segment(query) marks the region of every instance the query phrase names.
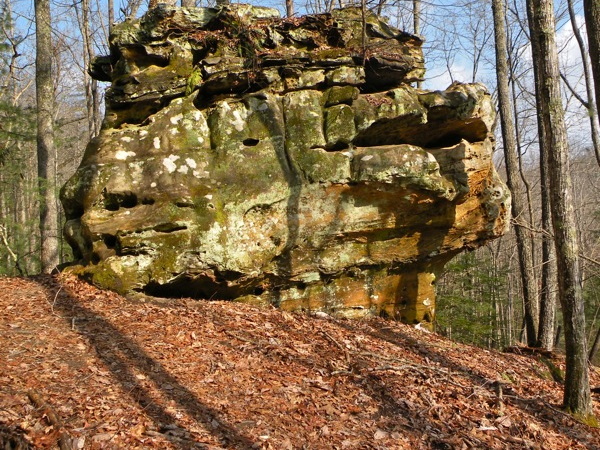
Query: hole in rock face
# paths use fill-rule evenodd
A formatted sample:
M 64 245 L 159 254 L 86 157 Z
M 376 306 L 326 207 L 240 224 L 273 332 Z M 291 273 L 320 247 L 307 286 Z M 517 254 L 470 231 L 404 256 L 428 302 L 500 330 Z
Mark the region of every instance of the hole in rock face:
M 119 209 L 119 205 L 118 202 L 114 201 L 113 199 L 105 198 L 104 205 L 106 210 L 111 211 L 116 211 Z
M 106 246 L 111 249 L 116 247 L 117 241 L 117 237 L 113 235 L 107 234 L 105 234 L 101 237 L 103 237 L 103 240 Z
M 463 138 L 468 137 L 457 133 L 447 133 L 435 139 L 431 139 L 430 141 L 425 144 L 430 147 L 441 147 L 439 148 L 447 147 L 451 147 L 456 145 L 460 143 Z
M 183 231 L 188 229 L 187 225 L 183 225 L 178 223 L 169 223 L 171 222 L 167 223 L 160 224 L 154 227 L 153 228 L 154 231 L 165 233 L 170 233 L 178 231 Z
M 101 259 L 99 255 L 98 254 L 94 252 L 91 256 L 91 260 L 92 264 L 97 264 L 99 263 Z
M 146 205 L 153 205 L 155 202 L 155 200 L 151 198 L 143 198 L 141 202 L 141 204 Z
M 124 192 L 112 193 L 104 192 L 104 205 L 106 210 L 113 211 L 117 211 L 121 207 L 128 208 L 132 208 L 138 205 L 138 200 L 137 195 L 131 192 Z
M 179 207 L 180 208 L 192 208 L 194 207 L 194 203 L 193 200 L 189 199 L 180 199 L 176 201 L 175 202 L 175 206 Z
M 67 220 L 77 219 L 83 216 L 84 212 L 84 209 L 82 204 L 73 202 L 70 202 L 64 206 Z
M 136 194 L 131 193 L 127 193 L 123 195 L 121 203 L 121 206 L 125 208 L 131 208 L 135 207 L 138 203 Z
M 169 58 L 166 56 L 158 54 L 149 54 L 146 48 L 141 45 L 132 45 L 134 46 L 129 46 L 120 50 L 119 56 L 125 59 L 125 60 L 136 61 L 137 65 L 139 69 L 144 69 L 153 65 L 161 67 L 166 67 L 169 63 Z
M 326 146 L 326 151 L 333 152 L 345 150 L 349 148 L 350 144 L 347 142 L 341 141 L 337 141 L 331 145 L 327 147 Z
M 250 138 L 246 138 L 248 139 L 243 140 L 243 144 L 246 146 L 250 147 L 255 146 L 260 142 L 258 139 Z
M 167 283 L 162 284 L 152 281 L 145 286 L 143 290 L 146 294 L 157 297 L 168 298 L 177 298 L 188 297 L 197 299 L 224 300 L 231 300 L 241 296 L 251 294 L 255 291 L 255 287 L 238 285 L 227 281 L 232 279 L 236 276 L 231 273 L 215 273 L 216 276 L 200 275 L 193 276 L 183 275 Z

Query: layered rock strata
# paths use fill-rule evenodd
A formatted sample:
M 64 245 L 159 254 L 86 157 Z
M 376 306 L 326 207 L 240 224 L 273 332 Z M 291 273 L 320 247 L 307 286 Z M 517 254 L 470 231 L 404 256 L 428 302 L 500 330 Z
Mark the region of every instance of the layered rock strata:
M 492 167 L 494 108 L 489 94 L 481 84 L 454 84 L 445 91 L 427 92 L 410 85 L 425 74 L 420 39 L 391 27 L 378 17 L 352 8 L 294 19 L 280 19 L 276 10 L 234 4 L 222 9 L 157 7 L 140 19 L 115 26 L 110 42 L 111 56 L 96 59 L 93 69 L 95 78 L 111 82 L 103 131 L 88 146 L 79 169 L 61 191 L 67 218 L 65 233 L 79 261 L 78 272 L 100 286 L 123 292 L 143 292 L 155 296 L 237 300 L 348 316 L 383 315 L 413 323 L 433 321 L 435 307 L 435 281 L 447 261 L 462 250 L 475 248 L 502 234 L 507 228 L 510 194 Z

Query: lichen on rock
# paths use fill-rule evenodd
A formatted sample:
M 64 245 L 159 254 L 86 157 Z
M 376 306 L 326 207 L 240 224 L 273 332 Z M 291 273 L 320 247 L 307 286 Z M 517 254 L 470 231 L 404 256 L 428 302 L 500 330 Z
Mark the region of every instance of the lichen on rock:
M 78 272 L 100 286 L 123 292 L 142 292 L 158 296 L 226 299 L 274 305 L 291 310 L 319 310 L 344 316 L 383 315 L 413 323 L 432 323 L 435 311 L 435 282 L 446 262 L 460 251 L 477 247 L 502 234 L 507 228 L 510 195 L 492 165 L 494 108 L 488 91 L 480 84 L 452 84 L 446 91 L 428 92 L 410 86 L 425 75 L 420 38 L 393 28 L 375 14 L 367 13 L 365 37 L 361 10 L 352 8 L 282 20 L 275 10 L 235 4 L 222 8 L 178 8 L 161 5 L 139 19 L 115 26 L 110 39 L 111 55 L 96 59 L 92 72 L 98 79 L 110 81 L 105 121 L 100 135 L 89 144 L 77 173 L 64 186 L 61 197 L 67 216 L 65 234 L 79 261 Z

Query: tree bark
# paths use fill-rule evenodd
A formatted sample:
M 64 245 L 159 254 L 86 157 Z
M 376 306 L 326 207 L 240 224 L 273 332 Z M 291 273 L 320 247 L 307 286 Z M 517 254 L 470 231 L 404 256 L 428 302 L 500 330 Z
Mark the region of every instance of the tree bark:
M 595 102 L 597 106 L 600 105 L 600 2 L 597 0 L 583 0 L 584 15 L 585 17 L 590 59 L 595 88 Z
M 517 148 L 515 122 L 509 85 L 509 75 L 507 41 L 505 19 L 505 6 L 503 0 L 492 0 L 492 7 L 494 20 L 497 82 L 498 102 L 504 148 L 505 162 L 507 174 L 507 184 L 512 194 L 512 213 L 516 239 L 524 306 L 527 344 L 532 347 L 536 345 L 537 337 L 538 302 L 536 284 L 534 278 L 533 260 L 528 232 L 520 226 L 519 221 L 524 221 L 523 188 L 519 173 L 519 167 L 516 154 Z
M 560 77 L 555 36 L 555 21 L 552 0 L 527 0 L 527 11 L 531 40 L 536 96 L 540 145 L 548 156 L 548 176 L 551 212 L 557 258 L 559 297 L 563 312 L 566 353 L 566 372 L 563 405 L 566 410 L 587 421 L 594 420 L 590 394 L 583 294 L 573 200 L 572 185 L 569 170 L 567 137 L 560 88 Z
M 96 136 L 99 132 L 100 126 L 100 111 L 98 97 L 96 80 L 93 80 L 89 74 L 93 54 L 89 12 L 90 7 L 89 0 L 81 0 L 80 7 L 75 3 L 80 29 L 83 42 L 83 78 L 85 91 L 88 127 L 88 139 L 90 140 Z
M 593 344 L 591 348 L 588 356 L 588 360 L 589 360 L 591 364 L 592 362 L 600 344 L 600 327 L 599 327 L 594 339 Z
M 42 273 L 49 273 L 55 269 L 59 262 L 58 247 L 58 238 L 56 178 L 56 157 L 54 143 L 53 119 L 54 113 L 54 89 L 52 75 L 52 54 L 50 4 L 49 0 L 35 0 L 36 42 L 36 92 L 37 114 L 37 144 L 38 178 L 40 209 L 40 227 L 41 249 L 40 256 Z
M 594 99 L 594 84 L 590 72 L 590 63 L 587 50 L 576 20 L 576 16 L 573 5 L 573 0 L 567 0 L 568 9 L 574 35 L 578 44 L 582 60 L 582 65 L 585 84 L 586 88 L 587 102 L 584 106 L 588 109 L 591 131 L 592 142 L 596 161 L 600 167 L 600 134 L 596 102 Z M 600 86 L 597 82 L 596 86 Z
M 108 12 L 108 24 L 109 36 L 112 31 L 114 22 L 115 22 L 114 13 L 114 0 L 108 0 L 107 6 Z
M 126 18 L 135 18 L 143 0 L 128 0 L 125 5 L 125 6 L 122 10 L 126 16 Z M 148 9 L 152 9 L 152 7 L 157 5 L 158 1 L 154 1 L 154 5 L 153 4 L 153 0 L 149 0 Z
M 542 271 L 540 299 L 540 316 L 537 346 L 551 351 L 554 347 L 554 337 L 555 321 L 557 301 L 557 274 L 556 251 L 553 239 L 548 235 L 544 234 L 542 237 Z M 546 151 L 540 151 L 541 203 L 542 229 L 550 233 L 552 230 L 552 223 L 550 203 L 550 191 L 548 175 L 548 156 Z
M 289 19 L 290 18 L 294 16 L 294 1 L 292 0 L 287 0 L 285 1 L 286 9 L 286 15 Z
M 413 8 L 413 32 L 415 35 L 419 35 L 421 30 L 420 22 L 421 18 L 421 0 L 413 0 L 412 4 Z M 422 85 L 422 81 L 417 81 L 417 88 L 421 89 Z

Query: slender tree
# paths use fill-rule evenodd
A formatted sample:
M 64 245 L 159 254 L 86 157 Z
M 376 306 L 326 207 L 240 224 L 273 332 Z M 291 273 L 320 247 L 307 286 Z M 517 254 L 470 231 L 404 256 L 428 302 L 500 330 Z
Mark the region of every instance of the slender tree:
M 41 266 L 43 273 L 50 273 L 59 264 L 58 247 L 58 214 L 56 184 L 56 157 L 54 143 L 53 121 L 54 113 L 54 90 L 52 74 L 52 36 L 50 6 L 49 0 L 35 0 L 36 44 L 36 92 L 37 114 L 37 150 L 40 211 Z
M 573 33 L 579 48 L 582 60 L 582 66 L 586 90 L 587 99 L 583 99 L 578 95 L 575 96 L 581 101 L 583 105 L 588 111 L 590 123 L 592 142 L 594 152 L 598 165 L 600 165 L 600 132 L 596 104 L 594 97 L 594 86 L 590 72 L 590 64 L 587 49 L 583 37 L 576 20 L 576 16 L 573 4 L 573 0 L 567 0 L 568 9 L 570 20 L 572 25 Z
M 124 14 L 126 18 L 132 18 L 136 17 L 138 11 L 141 5 L 144 0 L 127 0 L 124 7 L 121 8 L 121 12 Z M 152 0 L 150 0 L 149 4 L 148 9 L 152 9 Z M 155 7 L 158 2 L 154 2 Z
M 82 70 L 85 92 L 88 128 L 88 138 L 91 139 L 99 133 L 101 123 L 100 112 L 100 106 L 97 82 L 90 76 L 89 72 L 94 54 L 92 47 L 92 34 L 90 28 L 90 4 L 89 0 L 81 0 L 74 3 L 74 7 L 79 25 L 82 39 L 83 49 L 82 48 L 83 64 Z
M 551 195 L 550 180 L 548 175 L 549 171 L 549 159 L 548 150 L 544 145 L 540 145 L 540 165 L 541 193 L 540 197 L 542 228 L 545 232 L 542 236 L 542 270 L 540 300 L 540 316 L 537 346 L 543 348 L 550 350 L 555 347 L 555 338 L 554 334 L 557 297 L 557 276 L 556 249 L 552 234 L 551 199 Z
M 413 0 L 412 4 L 413 10 L 412 8 L 413 18 L 413 32 L 415 35 L 419 35 L 421 31 L 421 23 L 420 25 L 421 17 L 421 0 Z M 417 80 L 417 88 L 422 88 L 422 82 Z
M 566 371 L 563 403 L 566 410 L 588 421 L 593 419 L 589 382 L 583 294 L 575 218 L 573 203 L 573 192 L 569 169 L 567 137 L 560 88 L 560 76 L 555 38 L 555 24 L 553 4 L 552 0 L 527 0 L 527 13 L 531 39 L 540 144 L 548 156 L 548 174 L 551 212 L 557 258 L 559 294 L 564 319 L 566 355 Z
M 533 262 L 529 236 L 526 229 L 522 227 L 525 214 L 525 209 L 523 205 L 523 188 L 519 173 L 519 169 L 516 152 L 517 151 L 515 122 L 509 84 L 509 75 L 507 41 L 505 19 L 505 6 L 503 0 L 492 0 L 492 6 L 494 22 L 496 58 L 497 90 L 507 176 L 507 184 L 512 193 L 512 213 L 518 253 L 523 295 L 527 340 L 528 346 L 535 346 L 537 338 L 537 320 L 538 314 L 536 285 L 534 277 Z
M 107 1 L 108 19 L 108 27 L 109 35 L 112 31 L 113 25 L 115 21 L 114 12 L 114 0 L 109 0 Z
M 596 105 L 600 105 L 600 2 L 597 0 L 583 0 L 584 13 L 585 17 L 589 48 L 590 59 L 595 87 Z

